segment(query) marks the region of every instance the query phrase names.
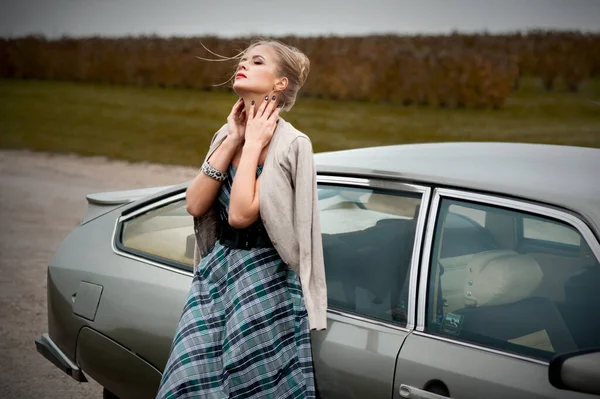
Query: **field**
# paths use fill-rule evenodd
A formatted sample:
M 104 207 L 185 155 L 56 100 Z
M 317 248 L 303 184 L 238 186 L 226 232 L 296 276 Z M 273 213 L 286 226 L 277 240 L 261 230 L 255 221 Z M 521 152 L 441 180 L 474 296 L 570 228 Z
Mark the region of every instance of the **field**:
M 214 132 L 223 124 L 235 98 L 233 94 L 174 88 L 163 89 L 30 80 L 0 80 L 0 148 L 25 148 L 41 151 L 98 155 L 133 161 L 150 161 L 168 164 L 198 165 Z M 300 98 L 294 109 L 283 117 L 312 138 L 315 152 L 371 146 L 408 143 L 451 141 L 502 141 L 576 145 L 600 148 L 600 80 L 586 80 L 577 93 L 564 90 L 544 91 L 540 79 L 522 78 L 518 90 L 512 92 L 502 108 L 497 110 L 449 109 L 377 103 Z

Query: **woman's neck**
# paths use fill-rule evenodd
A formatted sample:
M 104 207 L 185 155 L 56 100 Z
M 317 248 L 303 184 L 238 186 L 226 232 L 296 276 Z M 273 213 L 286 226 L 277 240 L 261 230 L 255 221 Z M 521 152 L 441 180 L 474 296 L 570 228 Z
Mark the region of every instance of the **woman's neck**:
M 267 93 L 263 94 L 265 95 L 256 94 L 252 94 L 245 96 L 243 96 L 245 106 L 245 110 L 249 110 L 251 108 L 252 102 L 252 101 L 256 102 L 254 104 L 254 109 L 255 111 L 263 104 L 261 103 L 265 101 L 265 97 L 269 94 Z

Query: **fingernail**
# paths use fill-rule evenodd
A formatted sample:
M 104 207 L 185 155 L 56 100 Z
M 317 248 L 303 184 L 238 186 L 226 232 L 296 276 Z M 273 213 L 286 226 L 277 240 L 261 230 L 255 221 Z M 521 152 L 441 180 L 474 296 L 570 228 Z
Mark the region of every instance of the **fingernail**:
M 255 103 L 254 99 L 253 101 L 252 99 L 251 105 L 254 105 Z
M 274 94 L 272 97 L 273 102 L 275 100 L 276 98 L 276 97 Z
M 265 98 L 265 101 L 268 101 L 269 97 L 267 95 Z

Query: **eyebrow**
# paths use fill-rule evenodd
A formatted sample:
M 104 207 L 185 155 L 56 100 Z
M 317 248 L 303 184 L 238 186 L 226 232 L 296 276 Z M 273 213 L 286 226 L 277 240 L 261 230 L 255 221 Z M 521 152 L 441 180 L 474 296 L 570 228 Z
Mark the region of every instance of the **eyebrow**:
M 266 61 L 266 59 L 261 55 L 255 55 L 251 58 L 253 59 L 260 58 Z M 243 61 L 247 59 L 248 58 L 244 57 L 239 61 Z

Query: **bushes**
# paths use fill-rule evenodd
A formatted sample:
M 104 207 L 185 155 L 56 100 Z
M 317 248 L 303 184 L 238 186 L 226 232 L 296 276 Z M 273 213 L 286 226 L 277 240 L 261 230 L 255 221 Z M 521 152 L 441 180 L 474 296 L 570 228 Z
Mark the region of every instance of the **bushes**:
M 278 39 L 296 46 L 307 53 L 312 63 L 311 74 L 303 92 L 309 96 L 345 100 L 361 100 L 449 107 L 500 107 L 512 88 L 516 86 L 520 75 L 530 75 L 542 78 L 548 91 L 553 89 L 556 79 L 562 78 L 570 90 L 576 91 L 584 78 L 600 75 L 600 35 L 535 31 L 527 34 L 499 35 L 401 36 L 321 37 L 310 38 L 284 37 Z M 95 38 L 48 40 L 42 37 L 33 36 L 0 41 L 0 77 L 9 78 L 66 80 L 142 86 L 179 87 L 218 90 L 228 86 L 214 86 L 229 79 L 235 67 L 234 62 L 209 62 L 198 60 L 196 56 L 214 58 L 202 48 L 201 43 L 218 54 L 231 57 L 250 42 L 247 38 L 230 40 L 213 37 L 190 38 L 127 37 L 117 39 Z

